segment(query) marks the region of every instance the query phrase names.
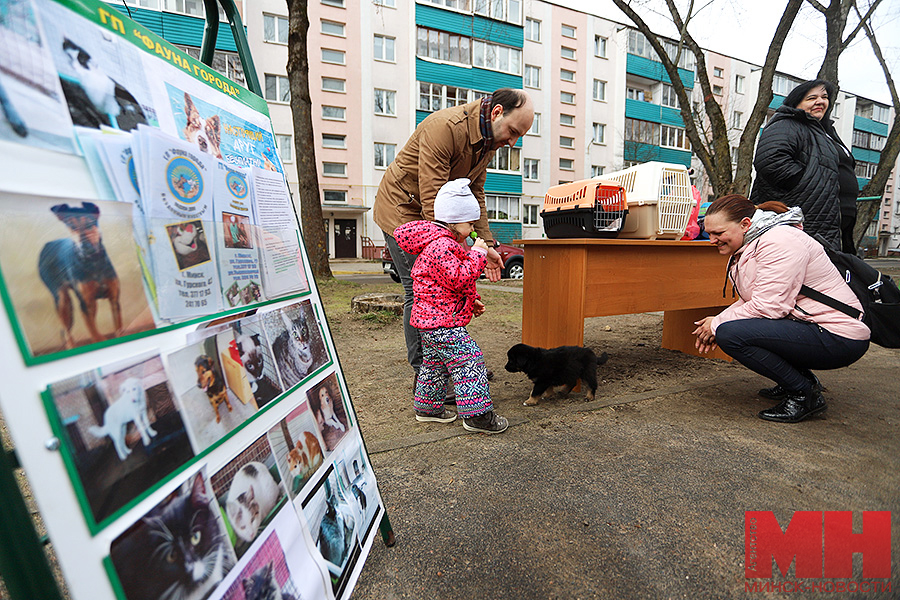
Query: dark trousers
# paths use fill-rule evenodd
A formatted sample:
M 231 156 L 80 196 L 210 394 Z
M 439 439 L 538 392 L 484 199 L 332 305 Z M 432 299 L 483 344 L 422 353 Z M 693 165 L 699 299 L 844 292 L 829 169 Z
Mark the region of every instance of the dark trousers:
M 853 340 L 833 334 L 814 323 L 785 319 L 754 318 L 725 322 L 716 328 L 715 341 L 724 352 L 745 366 L 757 373 L 771 379 L 788 391 L 797 392 L 808 392 L 812 386 L 810 370 L 828 370 L 848 366 L 864 355 L 869 345 L 868 341 Z
M 404 291 L 403 318 L 404 333 L 408 354 L 408 361 L 413 370 L 418 373 L 422 363 L 423 352 L 420 334 L 418 329 L 410 325 L 410 319 L 414 300 L 413 287 L 413 281 L 411 273 L 417 255 L 410 254 L 401 249 L 393 236 L 385 233 L 385 241 L 401 280 Z

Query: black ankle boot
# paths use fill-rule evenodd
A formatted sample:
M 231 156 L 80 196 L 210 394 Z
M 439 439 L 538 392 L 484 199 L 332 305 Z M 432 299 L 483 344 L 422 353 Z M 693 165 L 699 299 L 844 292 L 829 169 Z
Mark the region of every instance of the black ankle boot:
M 788 395 L 788 391 L 779 384 L 773 387 L 760 389 L 757 394 L 760 396 L 772 400 L 782 400 Z M 809 372 L 809 375 L 808 379 L 812 382 L 813 390 L 824 391 L 824 387 L 813 373 Z
M 788 392 L 781 403 L 770 409 L 762 411 L 758 414 L 759 418 L 770 421 L 788 423 L 796 423 L 825 410 L 827 406 L 821 391 L 814 389 L 804 393 Z

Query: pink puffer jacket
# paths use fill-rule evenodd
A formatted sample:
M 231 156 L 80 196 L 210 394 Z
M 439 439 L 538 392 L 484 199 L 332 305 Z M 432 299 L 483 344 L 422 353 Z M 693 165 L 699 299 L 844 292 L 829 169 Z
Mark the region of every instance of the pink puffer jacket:
M 468 325 L 473 315 L 474 301 L 480 298 L 476 290 L 476 282 L 486 264 L 486 251 L 478 248 L 465 249 L 455 241 L 453 234 L 448 229 L 432 222 L 419 220 L 406 223 L 395 229 L 394 236 L 399 246 L 408 253 L 418 255 L 412 270 L 414 301 L 410 322 L 412 326 L 422 329 L 432 329 L 442 327 L 458 327 Z

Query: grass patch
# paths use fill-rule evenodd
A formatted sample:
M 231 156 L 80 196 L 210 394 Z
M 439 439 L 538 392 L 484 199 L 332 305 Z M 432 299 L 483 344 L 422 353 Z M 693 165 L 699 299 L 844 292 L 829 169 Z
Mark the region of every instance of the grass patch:
M 376 310 L 365 313 L 359 313 L 354 316 L 355 319 L 371 324 L 382 325 L 388 325 L 396 323 L 402 320 L 402 316 L 388 311 L 379 310 Z

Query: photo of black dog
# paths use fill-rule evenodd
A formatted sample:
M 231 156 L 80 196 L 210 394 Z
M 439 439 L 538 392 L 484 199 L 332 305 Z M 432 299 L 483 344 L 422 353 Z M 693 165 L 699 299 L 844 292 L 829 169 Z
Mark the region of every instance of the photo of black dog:
M 578 346 L 565 346 L 549 349 L 535 347 L 524 344 L 517 344 L 508 350 L 508 361 L 505 368 L 510 372 L 523 372 L 535 384 L 530 396 L 523 404 L 527 406 L 535 406 L 554 386 L 564 386 L 563 394 L 568 394 L 579 381 L 587 388 L 586 400 L 593 401 L 597 387 L 596 368 L 608 360 L 608 355 L 604 352 L 598 357 L 591 349 Z

